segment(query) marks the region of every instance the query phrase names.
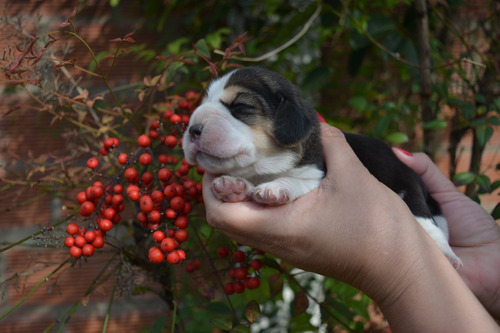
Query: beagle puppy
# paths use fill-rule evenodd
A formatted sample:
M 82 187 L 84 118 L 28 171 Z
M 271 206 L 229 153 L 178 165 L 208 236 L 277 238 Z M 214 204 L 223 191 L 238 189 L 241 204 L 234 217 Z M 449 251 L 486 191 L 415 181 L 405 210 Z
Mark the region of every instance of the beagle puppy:
M 210 173 L 220 175 L 212 182 L 212 191 L 218 199 L 231 202 L 251 200 L 264 205 L 279 205 L 292 201 L 318 187 L 326 171 L 323 159 L 318 116 L 313 107 L 302 98 L 297 87 L 277 73 L 258 67 L 247 67 L 234 70 L 212 82 L 209 86 L 201 104 L 193 113 L 183 139 L 183 148 L 186 160 L 193 165 L 199 165 Z M 419 176 L 397 158 L 386 144 L 379 140 L 363 135 L 345 133 L 346 139 L 360 160 L 373 175 L 402 198 L 418 221 L 456 268 L 463 264 L 449 246 L 447 222 L 440 212 L 438 204 L 429 194 Z

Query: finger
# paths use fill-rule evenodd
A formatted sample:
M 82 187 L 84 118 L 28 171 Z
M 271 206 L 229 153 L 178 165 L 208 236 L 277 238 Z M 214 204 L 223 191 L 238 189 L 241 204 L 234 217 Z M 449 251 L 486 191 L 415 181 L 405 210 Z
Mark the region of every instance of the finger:
M 453 192 L 457 191 L 457 190 L 453 183 L 445 176 L 434 162 L 424 153 L 406 154 L 399 149 L 393 149 L 393 151 L 400 160 L 412 169 L 421 177 L 426 187 L 430 193 Z

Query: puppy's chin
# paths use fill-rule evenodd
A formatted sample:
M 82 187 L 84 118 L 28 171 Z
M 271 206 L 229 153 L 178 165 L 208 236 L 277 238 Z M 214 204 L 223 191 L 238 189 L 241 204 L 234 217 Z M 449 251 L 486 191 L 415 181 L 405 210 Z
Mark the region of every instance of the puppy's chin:
M 197 151 L 195 155 L 194 159 L 196 163 L 202 167 L 205 171 L 216 174 L 232 174 L 236 170 L 244 169 L 253 164 L 255 160 L 250 153 L 244 152 L 237 153 L 236 155 L 229 157 L 220 157 L 213 155 L 201 151 Z

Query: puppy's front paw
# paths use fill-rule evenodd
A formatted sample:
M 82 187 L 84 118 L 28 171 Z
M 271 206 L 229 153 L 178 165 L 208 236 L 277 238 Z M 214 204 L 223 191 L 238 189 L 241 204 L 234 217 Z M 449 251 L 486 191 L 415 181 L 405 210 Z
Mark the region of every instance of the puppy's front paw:
M 213 180 L 211 189 L 214 196 L 220 200 L 228 202 L 238 202 L 250 200 L 253 187 L 253 185 L 247 181 L 241 178 L 229 176 L 222 176 Z
M 256 187 L 253 196 L 254 201 L 266 205 L 279 205 L 284 204 L 290 201 L 290 196 L 287 188 L 278 183 L 274 182 L 265 183 Z

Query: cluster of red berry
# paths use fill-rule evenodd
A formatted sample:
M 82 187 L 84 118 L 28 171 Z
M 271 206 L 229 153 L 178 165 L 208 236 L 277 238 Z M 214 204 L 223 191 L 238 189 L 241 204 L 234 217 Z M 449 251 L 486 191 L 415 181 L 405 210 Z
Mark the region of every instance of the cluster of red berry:
M 167 103 L 167 110 L 162 113 L 162 121 L 156 119 L 149 127 L 148 135 L 140 135 L 137 139 L 138 150 L 133 154 L 119 153 L 114 154 L 122 168 L 110 184 L 105 186 L 99 180 L 77 195 L 77 199 L 80 204 L 79 214 L 90 221 L 87 228 L 81 228 L 75 223 L 69 224 L 67 228 L 68 236 L 65 241 L 65 245 L 70 248 L 70 254 L 75 258 L 92 255 L 95 248 L 104 246 L 105 233 L 121 220 L 120 214 L 125 208 L 126 197 L 140 208 L 135 218 L 143 227 L 152 231 L 152 237 L 155 243 L 149 250 L 148 257 L 152 263 L 162 263 L 165 259 L 170 263 L 174 264 L 184 260 L 187 254 L 178 246 L 188 239 L 189 216 L 195 204 L 202 201 L 201 184 L 190 178 L 189 174 L 192 167 L 184 160 L 176 156 L 182 144 L 182 133 L 189 122 L 189 116 L 199 98 L 199 93 L 189 92 L 183 97 L 175 95 L 172 103 Z M 121 144 L 117 138 L 105 138 L 99 150 L 100 155 L 107 156 Z M 92 157 L 87 162 L 88 168 L 95 170 L 99 164 L 98 158 Z M 204 170 L 197 168 L 197 173 L 202 174 Z
M 230 281 L 224 285 L 224 291 L 229 295 L 236 293 L 243 293 L 247 289 L 255 289 L 260 286 L 259 271 L 263 267 L 263 262 L 260 256 L 264 254 L 263 251 L 246 248 L 250 250 L 246 253 L 241 249 L 235 249 L 232 253 L 227 246 L 222 246 L 218 248 L 217 253 L 220 258 L 228 258 L 232 266 L 229 270 L 229 275 Z

